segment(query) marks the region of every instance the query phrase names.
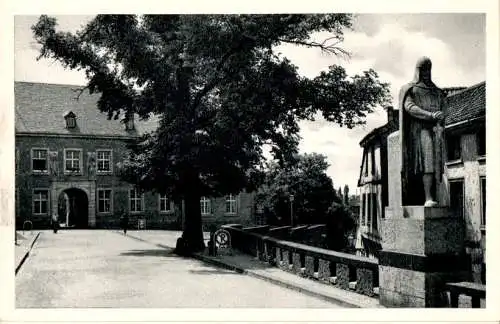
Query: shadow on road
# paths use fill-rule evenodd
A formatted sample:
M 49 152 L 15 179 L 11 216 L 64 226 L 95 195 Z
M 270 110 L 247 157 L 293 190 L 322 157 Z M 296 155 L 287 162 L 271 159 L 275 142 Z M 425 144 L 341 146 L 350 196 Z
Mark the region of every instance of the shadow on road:
M 243 274 L 230 270 L 226 270 L 218 268 L 217 269 L 213 269 L 207 270 L 208 269 L 200 270 L 189 270 L 189 273 L 193 274 L 204 275 L 213 275 L 226 274 L 237 275 L 241 275 Z
M 223 263 L 232 266 L 236 267 L 237 269 L 250 270 L 263 270 L 267 269 L 272 268 L 269 264 L 256 260 L 251 256 L 242 253 L 236 250 L 234 250 L 232 254 L 228 255 L 220 255 L 216 257 L 209 256 L 206 250 L 201 256 L 206 260 L 212 263 Z
M 170 257 L 183 258 L 173 252 L 173 249 L 152 249 L 150 250 L 133 250 L 125 252 L 120 253 L 120 255 L 125 256 L 147 256 L 166 257 Z

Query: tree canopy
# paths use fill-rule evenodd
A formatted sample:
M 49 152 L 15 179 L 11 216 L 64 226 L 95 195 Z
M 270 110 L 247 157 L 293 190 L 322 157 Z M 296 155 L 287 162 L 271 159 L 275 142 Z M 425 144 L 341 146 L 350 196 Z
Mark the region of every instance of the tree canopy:
M 342 197 L 338 197 L 331 179 L 326 173 L 328 166 L 329 166 L 324 155 L 313 153 L 311 154 L 305 154 L 296 156 L 295 161 L 286 167 L 280 167 L 278 163 L 271 163 L 268 169 L 265 173 L 265 179 L 263 184 L 259 189 L 256 196 L 257 204 L 262 207 L 270 223 L 277 225 L 290 225 L 291 221 L 291 209 L 290 196 L 293 195 L 294 199 L 293 203 L 294 225 L 300 224 L 309 224 L 326 223 L 328 211 L 331 206 L 334 202 L 338 204 L 342 203 Z
M 264 163 L 263 144 L 271 145 L 273 156 L 283 165 L 297 153 L 300 120 L 312 120 L 318 112 L 328 121 L 350 128 L 364 123 L 364 117 L 378 105 L 386 104 L 389 97 L 388 84 L 380 81 L 376 72 L 372 70 L 350 77 L 340 65 L 333 65 L 313 78 L 301 77 L 297 68 L 285 56 L 275 53 L 274 48 L 284 43 L 310 47 L 336 55 L 348 54 L 339 46 L 344 37 L 344 30 L 352 27 L 352 15 L 347 14 L 277 15 L 98 15 L 75 33 L 56 31 L 57 19 L 43 15 L 32 28 L 36 40 L 41 46 L 39 58 L 52 58 L 62 63 L 67 69 L 83 70 L 88 80 L 86 87 L 90 93 L 99 93 L 98 109 L 115 119 L 125 115 L 125 121 L 134 114 L 142 118 L 158 118 L 158 129 L 140 138 L 132 148 L 129 158 L 120 165 L 123 178 L 146 190 L 156 190 L 187 201 L 185 239 L 198 248 L 202 245 L 199 199 L 200 195 L 217 195 L 254 187 L 253 181 Z M 331 36 L 322 43 L 311 41 L 310 35 L 316 32 L 326 32 Z

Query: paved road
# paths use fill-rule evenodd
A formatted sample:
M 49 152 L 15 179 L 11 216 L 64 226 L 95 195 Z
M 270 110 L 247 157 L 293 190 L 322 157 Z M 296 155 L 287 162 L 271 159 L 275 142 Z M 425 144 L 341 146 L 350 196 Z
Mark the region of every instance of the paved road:
M 150 243 L 135 240 L 113 231 L 96 230 L 92 231 L 70 230 L 54 234 L 48 231 L 41 234 L 29 257 L 16 277 L 16 308 L 113 307 L 127 308 L 212 307 L 252 307 L 256 308 L 277 307 L 322 308 L 335 308 L 339 306 L 244 275 L 210 266 L 196 260 L 178 257 L 167 250 Z

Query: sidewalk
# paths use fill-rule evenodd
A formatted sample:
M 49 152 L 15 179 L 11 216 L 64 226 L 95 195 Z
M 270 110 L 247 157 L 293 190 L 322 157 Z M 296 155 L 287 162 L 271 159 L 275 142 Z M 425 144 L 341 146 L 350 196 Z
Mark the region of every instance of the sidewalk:
M 311 279 L 303 278 L 299 276 L 271 266 L 252 257 L 233 250 L 232 255 L 220 255 L 216 257 L 208 256 L 207 252 L 192 254 L 194 258 L 211 264 L 251 276 L 260 279 L 312 296 L 346 307 L 363 308 L 381 308 L 378 298 L 373 298 L 331 286 Z M 154 244 L 166 248 L 175 248 L 168 243 L 176 242 L 173 239 L 176 233 L 170 233 L 166 231 L 138 231 L 128 233 L 127 236 Z
M 16 231 L 17 241 L 17 245 L 15 245 L 15 273 L 17 273 L 28 256 L 30 251 L 38 238 L 41 232 L 31 231 Z

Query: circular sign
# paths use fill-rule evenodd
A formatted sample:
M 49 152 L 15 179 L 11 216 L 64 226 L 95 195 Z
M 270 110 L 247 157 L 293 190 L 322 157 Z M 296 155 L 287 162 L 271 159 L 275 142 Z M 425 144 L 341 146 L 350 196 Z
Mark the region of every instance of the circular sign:
M 230 246 L 230 235 L 228 231 L 224 230 L 219 230 L 214 233 L 215 243 L 218 249 L 219 248 L 229 248 Z

